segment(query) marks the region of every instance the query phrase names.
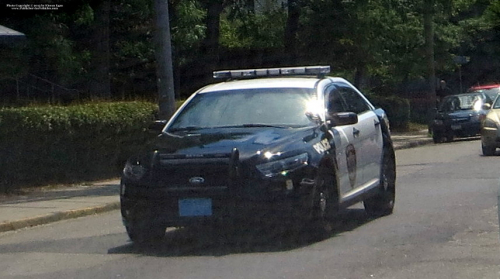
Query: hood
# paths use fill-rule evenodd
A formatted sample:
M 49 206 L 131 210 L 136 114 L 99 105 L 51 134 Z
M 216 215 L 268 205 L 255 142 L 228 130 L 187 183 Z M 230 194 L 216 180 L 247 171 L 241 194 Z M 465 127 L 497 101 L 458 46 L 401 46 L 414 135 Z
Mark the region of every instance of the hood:
M 477 115 L 481 113 L 481 111 L 476 111 L 472 109 L 468 110 L 459 110 L 451 112 L 439 112 L 436 117 L 438 119 L 462 119 L 469 118 L 469 117 Z
M 259 151 L 285 152 L 293 148 L 292 146 L 311 140 L 317 136 L 316 127 L 294 128 L 288 128 L 260 127 L 258 128 L 235 128 L 205 129 L 194 131 L 196 132 L 174 134 L 164 133 L 158 136 L 155 140 L 152 147 L 164 154 L 181 155 L 196 157 L 203 155 L 209 155 L 226 154 L 230 153 L 234 147 L 239 150 L 241 160 L 255 155 Z
M 493 120 L 498 123 L 499 121 L 500 123 L 500 109 L 491 109 L 487 116 L 489 118 Z

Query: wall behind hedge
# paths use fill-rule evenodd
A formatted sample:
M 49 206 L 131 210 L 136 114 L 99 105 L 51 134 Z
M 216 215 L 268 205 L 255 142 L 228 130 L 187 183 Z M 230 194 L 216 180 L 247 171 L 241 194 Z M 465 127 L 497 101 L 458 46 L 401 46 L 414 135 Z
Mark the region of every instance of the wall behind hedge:
M 0 108 L 0 154 L 2 161 L 0 172 L 0 192 L 8 192 L 20 186 L 28 186 L 45 185 L 49 183 L 71 183 L 89 179 L 105 178 L 119 174 L 125 160 L 132 154 L 139 151 L 144 144 L 152 135 L 146 132 L 146 128 L 155 118 L 157 111 L 157 104 L 145 102 L 116 102 L 66 106 L 26 107 L 20 108 Z

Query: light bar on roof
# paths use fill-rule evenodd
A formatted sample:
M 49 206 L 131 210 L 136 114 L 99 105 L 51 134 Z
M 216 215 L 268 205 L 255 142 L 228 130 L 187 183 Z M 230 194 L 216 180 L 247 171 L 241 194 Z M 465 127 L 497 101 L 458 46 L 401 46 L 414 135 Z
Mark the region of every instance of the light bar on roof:
M 330 73 L 330 66 L 307 66 L 305 67 L 296 67 L 274 68 L 252 69 L 237 70 L 233 70 L 213 71 L 213 78 L 225 79 L 235 78 L 235 79 L 261 77 L 278 76 L 307 75 L 324 75 Z

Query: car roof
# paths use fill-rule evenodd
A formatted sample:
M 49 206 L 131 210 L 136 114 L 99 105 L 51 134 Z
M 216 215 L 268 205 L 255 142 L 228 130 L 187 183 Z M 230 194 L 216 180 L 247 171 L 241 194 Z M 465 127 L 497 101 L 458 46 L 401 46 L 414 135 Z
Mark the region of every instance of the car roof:
M 213 72 L 213 77 L 219 79 L 225 79 L 225 82 L 210 84 L 200 89 L 195 93 L 200 94 L 218 91 L 243 90 L 247 89 L 270 88 L 294 88 L 313 89 L 317 87 L 322 83 L 327 84 L 333 82 L 343 82 L 349 84 L 345 79 L 337 77 L 330 77 L 326 76 L 330 71 L 330 66 L 306 66 L 286 67 L 270 68 L 250 69 L 222 70 Z
M 314 88 L 319 80 L 318 78 L 281 78 L 258 78 L 254 79 L 234 80 L 213 84 L 204 88 L 199 92 L 204 93 L 215 91 L 222 91 L 240 89 L 267 88 Z
M 314 77 L 267 77 L 263 78 L 259 78 L 236 80 L 232 80 L 224 82 L 212 84 L 205 87 L 201 89 L 198 93 L 205 93 L 217 91 L 222 91 L 242 89 L 272 88 L 297 88 L 312 89 L 316 88 L 317 84 L 323 80 L 329 80 L 332 82 L 346 82 L 346 80 L 342 78 L 336 77 L 326 77 L 322 78 Z
M 473 86 L 468 90 L 474 90 L 489 89 L 496 88 L 500 87 L 500 84 L 491 84 L 489 85 L 483 85 Z
M 476 95 L 484 97 L 485 96 L 484 93 L 480 92 L 465 92 L 467 93 L 463 93 L 453 94 L 445 96 L 446 100 L 447 99 L 454 97 L 459 97 L 472 95 Z

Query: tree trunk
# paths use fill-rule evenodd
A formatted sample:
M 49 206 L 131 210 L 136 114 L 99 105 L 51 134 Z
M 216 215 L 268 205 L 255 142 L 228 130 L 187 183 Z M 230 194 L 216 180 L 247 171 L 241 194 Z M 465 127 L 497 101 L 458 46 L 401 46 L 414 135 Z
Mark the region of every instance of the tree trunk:
M 205 63 L 206 69 L 210 72 L 216 69 L 219 63 L 219 47 L 220 25 L 220 15 L 223 9 L 223 0 L 208 0 L 203 2 L 205 2 L 205 6 L 207 10 L 207 13 L 205 21 L 207 29 L 206 30 L 206 34 L 203 46 L 203 49 L 205 57 Z
M 111 98 L 110 71 L 110 55 L 109 44 L 110 0 L 103 0 L 95 10 L 95 28 L 93 32 L 93 39 L 95 48 L 94 48 L 92 76 L 93 78 L 90 82 L 90 94 L 93 96 L 98 96 L 102 98 Z
M 427 63 L 427 72 L 429 89 L 427 94 L 429 102 L 427 108 L 427 114 L 429 117 L 428 121 L 432 121 L 434 117 L 433 113 L 436 106 L 436 88 L 435 75 L 434 42 L 434 26 L 433 22 L 434 4 L 434 0 L 424 0 L 424 26 L 425 48 L 425 54 Z
M 285 51 L 287 59 L 288 66 L 292 66 L 296 64 L 298 59 L 297 32 L 298 32 L 299 24 L 300 13 L 299 0 L 288 0 L 288 14 L 287 21 L 285 29 L 284 40 Z
M 156 45 L 155 50 L 157 69 L 157 82 L 159 98 L 159 119 L 169 119 L 175 111 L 175 101 L 174 84 L 172 62 L 172 53 L 170 27 L 168 9 L 168 0 L 155 0 L 156 22 Z

